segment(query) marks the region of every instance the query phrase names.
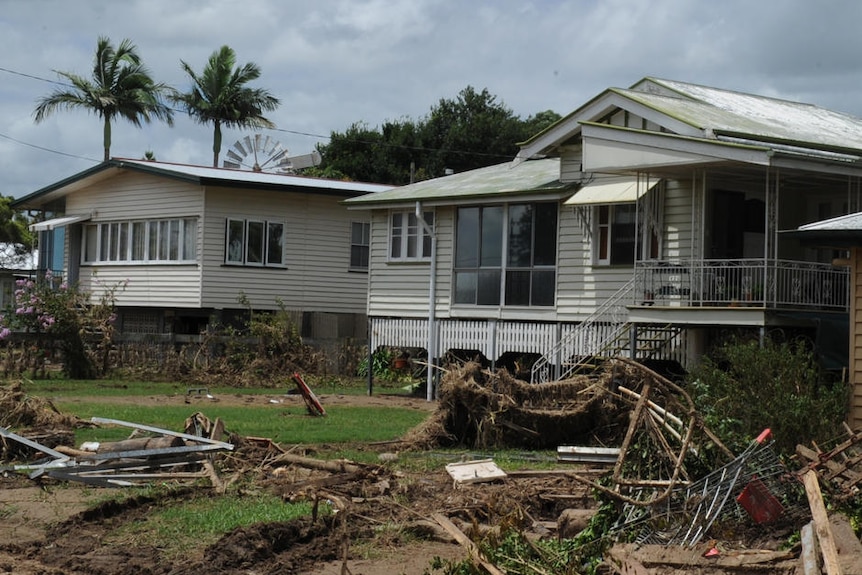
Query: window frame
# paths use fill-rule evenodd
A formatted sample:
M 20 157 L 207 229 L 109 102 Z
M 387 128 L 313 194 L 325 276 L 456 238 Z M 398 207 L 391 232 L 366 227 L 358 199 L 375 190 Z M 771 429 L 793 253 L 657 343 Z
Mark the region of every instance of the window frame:
M 350 241 L 349 264 L 348 269 L 352 271 L 359 271 L 368 272 L 370 265 L 370 245 L 371 223 L 366 221 L 350 221 Z M 359 230 L 357 238 L 357 229 Z
M 225 239 L 223 264 L 227 266 L 273 268 L 286 269 L 285 259 L 286 225 L 282 220 L 268 220 L 257 218 L 232 218 L 228 217 L 225 221 Z M 252 247 L 252 239 L 257 245 Z
M 452 303 L 456 306 L 545 309 L 556 307 L 560 207 L 558 202 L 515 202 L 499 204 L 458 206 L 455 215 L 455 249 L 453 257 Z M 538 281 L 544 277 L 543 288 L 550 281 L 551 291 L 539 289 Z M 530 216 L 527 225 L 522 221 L 524 213 Z M 546 221 L 541 218 L 553 219 L 553 225 Z M 462 236 L 466 231 L 471 236 L 466 238 Z M 520 282 L 522 290 L 515 289 Z M 552 255 L 547 248 L 553 248 Z
M 197 263 L 198 217 L 181 217 L 179 218 L 135 220 L 122 220 L 84 223 L 81 238 L 81 251 L 80 264 L 85 265 L 141 265 L 164 264 L 186 264 Z
M 595 240 L 592 252 L 593 256 L 593 265 L 605 267 L 620 266 L 629 266 L 633 267 L 637 258 L 637 250 L 643 248 L 643 243 L 638 236 L 642 231 L 639 211 L 636 203 L 608 204 L 601 204 L 594 206 L 594 219 L 595 223 L 593 236 Z M 625 207 L 633 221 L 621 223 L 617 221 L 618 208 Z M 623 227 L 631 227 L 632 240 L 625 242 L 619 241 L 619 234 Z M 622 257 L 618 250 L 627 245 L 631 246 L 631 255 Z
M 387 262 L 430 262 L 431 256 L 431 235 L 426 231 L 414 212 L 407 210 L 394 210 L 389 213 L 388 222 L 389 236 L 387 256 Z M 435 211 L 423 211 L 423 218 L 433 231 L 435 227 Z M 398 244 L 398 255 L 394 253 L 394 246 Z M 396 219 L 400 221 L 396 227 Z

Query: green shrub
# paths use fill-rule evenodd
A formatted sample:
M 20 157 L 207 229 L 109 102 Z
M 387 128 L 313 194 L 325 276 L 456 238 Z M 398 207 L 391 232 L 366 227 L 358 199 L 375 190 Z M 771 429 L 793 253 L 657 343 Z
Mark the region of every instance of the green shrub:
M 784 455 L 793 454 L 796 444 L 833 439 L 839 432 L 847 411 L 847 386 L 840 382 L 830 381 L 819 367 L 812 351 L 804 341 L 778 342 L 767 339 L 762 345 L 757 341 L 733 340 L 716 348 L 689 375 L 689 383 L 693 398 L 707 425 L 735 452 L 741 452 L 765 427 L 772 430 L 777 451 Z

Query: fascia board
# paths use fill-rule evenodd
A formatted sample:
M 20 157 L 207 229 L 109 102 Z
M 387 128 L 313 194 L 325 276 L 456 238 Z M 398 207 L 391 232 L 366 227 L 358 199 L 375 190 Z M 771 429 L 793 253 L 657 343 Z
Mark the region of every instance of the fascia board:
M 664 133 L 646 131 L 592 123 L 582 123 L 582 135 L 585 141 L 585 155 L 589 139 L 611 141 L 631 145 L 696 155 L 710 161 L 735 161 L 758 165 L 770 165 L 772 152 L 769 148 L 756 146 L 729 143 Z M 589 167 L 585 165 L 585 171 L 589 171 Z

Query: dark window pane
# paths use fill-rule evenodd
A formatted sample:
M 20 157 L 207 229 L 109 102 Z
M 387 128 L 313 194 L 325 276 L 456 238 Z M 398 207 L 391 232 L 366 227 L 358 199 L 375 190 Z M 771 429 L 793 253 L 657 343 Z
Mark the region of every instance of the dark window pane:
M 431 251 L 432 237 L 424 231 L 424 226 L 422 229 L 423 239 L 422 243 L 423 249 L 422 257 L 431 257 Z M 434 226 L 434 212 L 424 212 L 423 215 L 425 221 L 429 227 L 433 230 Z
M 474 268 L 478 266 L 479 258 L 479 238 L 478 234 L 479 226 L 479 208 L 458 208 L 456 238 L 456 251 L 455 264 L 456 268 L 464 268 L 462 267 Z
M 244 221 L 240 220 L 228 220 L 228 239 L 227 262 L 242 263 L 243 259 L 244 231 Z M 152 237 L 151 244 L 152 246 Z
M 148 223 L 148 260 L 158 260 L 158 249 L 159 225 L 157 221 L 152 221 Z
M 532 237 L 532 207 L 529 205 L 512 205 L 509 209 L 509 217 L 508 256 L 507 261 L 509 266 L 514 267 L 529 267 L 531 263 Z
M 246 263 L 263 263 L 264 231 L 262 222 L 248 222 L 247 226 L 248 230 L 246 257 Z
M 501 272 L 498 270 L 481 270 L 478 272 L 477 305 L 500 305 L 500 286 Z
M 158 221 L 159 229 L 158 259 L 162 261 L 168 260 L 169 254 L 169 249 L 170 233 L 169 226 L 170 222 L 168 220 Z
M 503 209 L 501 205 L 500 206 L 487 207 L 482 210 L 481 225 L 481 261 L 480 265 L 483 267 L 500 267 L 502 263 Z
M 369 264 L 369 247 L 366 245 L 351 245 L 350 264 L 350 268 L 356 268 L 367 269 Z
M 553 203 L 536 204 L 535 227 L 534 236 L 535 240 L 533 262 L 534 265 L 556 265 L 557 221 L 557 204 Z
M 455 283 L 455 304 L 476 304 L 477 272 L 456 272 L 454 277 Z
M 636 232 L 635 222 L 636 214 L 636 209 L 634 203 L 615 206 L 613 214 L 613 222 L 611 228 L 611 251 L 610 264 L 634 264 Z
M 506 305 L 529 305 L 530 301 L 530 282 L 531 272 L 527 271 L 508 271 L 506 275 L 506 296 L 505 301 Z
M 268 232 L 267 247 L 267 264 L 272 265 L 280 265 L 283 263 L 284 241 L 284 225 L 280 223 L 267 223 Z
M 169 220 L 169 235 L 168 254 L 167 259 L 174 261 L 179 260 L 180 225 L 180 220 Z
M 391 234 L 391 238 L 390 257 L 395 259 L 402 258 L 402 236 L 404 232 L 403 228 L 402 213 L 392 213 Z
M 553 306 L 555 298 L 555 271 L 551 270 L 538 270 L 532 272 L 532 278 L 531 293 L 532 291 L 531 305 L 538 306 Z

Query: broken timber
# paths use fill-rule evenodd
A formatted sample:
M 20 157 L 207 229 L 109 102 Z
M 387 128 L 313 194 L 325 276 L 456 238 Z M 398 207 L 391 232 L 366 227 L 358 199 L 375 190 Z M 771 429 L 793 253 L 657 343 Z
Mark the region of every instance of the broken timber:
M 0 436 L 11 439 L 36 450 L 50 457 L 49 461 L 38 460 L 28 463 L 11 466 L 5 469 L 28 473 L 31 479 L 46 476 L 61 480 L 71 480 L 97 486 L 110 487 L 128 486 L 155 479 L 194 479 L 214 476 L 207 464 L 212 453 L 218 451 L 233 450 L 232 444 L 203 437 L 118 420 L 93 417 L 93 423 L 119 425 L 132 428 L 136 430 L 161 434 L 160 438 L 151 439 L 142 438 L 114 443 L 105 451 L 91 453 L 78 450 L 66 450 L 65 454 L 22 437 L 0 426 Z M 203 471 L 193 472 L 186 470 L 189 465 L 203 465 Z M 183 467 L 185 471 L 176 471 Z

